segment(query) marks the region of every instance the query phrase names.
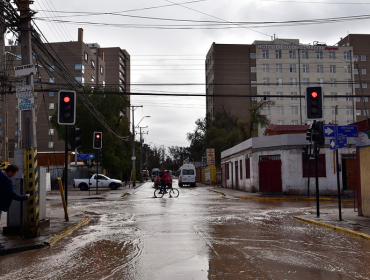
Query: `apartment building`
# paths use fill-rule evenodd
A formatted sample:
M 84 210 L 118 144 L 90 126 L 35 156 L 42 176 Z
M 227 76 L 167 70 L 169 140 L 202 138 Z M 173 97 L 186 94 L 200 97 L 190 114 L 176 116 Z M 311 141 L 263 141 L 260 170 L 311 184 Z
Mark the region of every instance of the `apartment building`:
M 41 63 L 41 59 L 45 59 L 45 55 L 34 53 L 33 58 L 37 73 L 33 76 L 34 88 L 35 116 L 38 153 L 58 152 L 64 152 L 64 142 L 58 139 L 57 131 L 51 127 L 49 120 L 57 108 L 58 91 L 64 89 L 70 89 L 64 78 L 57 74 L 60 64 L 54 65 Z M 97 44 L 87 44 L 83 42 L 83 31 L 80 27 L 78 31 L 78 41 L 51 43 L 45 46 L 50 54 L 57 58 L 66 67 L 73 77 L 68 77 L 80 86 L 106 86 L 107 83 L 119 85 L 119 80 L 112 82 L 110 77 L 107 82 L 108 74 L 112 75 L 111 65 L 112 60 L 104 61 L 104 50 Z M 21 111 L 18 110 L 16 94 L 2 94 L 0 97 L 0 161 L 11 161 L 14 157 L 14 149 L 21 147 L 22 138 L 19 132 L 21 128 L 20 122 L 21 118 Z M 14 77 L 13 66 L 14 67 L 21 65 L 21 45 L 6 46 L 7 57 L 12 57 L 12 66 L 8 67 L 9 77 Z M 125 76 L 122 90 L 128 93 L 129 87 L 125 84 L 131 80 L 128 77 L 130 64 L 126 62 L 125 67 Z M 14 78 L 12 78 L 13 90 L 17 84 Z M 125 60 L 129 58 L 129 54 L 125 51 Z M 117 54 L 116 61 L 119 61 L 120 57 Z M 17 80 L 19 85 L 20 80 L 19 77 Z M 117 76 L 120 74 L 117 69 Z
M 354 81 L 355 103 L 356 110 L 355 111 L 356 118 L 356 122 L 364 120 L 370 117 L 369 112 L 370 103 L 369 102 L 369 97 L 365 97 L 370 95 L 370 88 L 367 87 L 370 82 L 369 75 L 367 70 L 370 70 L 370 34 L 350 34 L 338 41 L 338 46 L 345 46 L 353 48 L 353 65 Z
M 275 107 L 266 107 L 264 113 L 272 124 L 283 125 L 292 125 L 310 124 L 305 115 L 305 100 L 298 95 L 304 96 L 306 86 L 322 85 L 326 97 L 324 101 L 326 123 L 337 123 L 343 125 L 355 121 L 354 109 L 357 103 L 351 98 L 353 92 L 351 54 L 353 50 L 352 46 L 329 46 L 324 43 L 315 42 L 314 44 L 301 44 L 298 39 L 276 39 L 269 41 L 256 41 L 251 45 L 228 45 L 223 51 L 229 54 L 221 54 L 213 50 L 219 45 L 214 43 L 207 56 L 206 61 L 207 93 L 213 92 L 209 88 L 216 88 L 213 84 L 221 84 L 218 88 L 222 87 L 222 94 L 227 95 L 233 94 L 236 86 L 243 94 L 260 96 L 265 99 L 275 101 Z M 207 112 L 219 110 L 220 106 L 226 107 L 244 120 L 248 120 L 247 115 L 242 113 L 246 111 L 252 102 L 247 103 L 244 99 L 226 96 L 217 98 L 217 101 L 212 102 L 212 97 L 207 97 Z M 217 68 L 210 63 L 215 63 L 220 60 L 227 63 L 218 63 Z M 264 129 L 259 129 L 259 135 L 264 135 Z M 252 101 L 259 101 L 259 97 L 254 96 Z M 334 114 L 336 105 L 338 108 L 338 115 Z M 234 50 L 239 47 L 239 52 Z

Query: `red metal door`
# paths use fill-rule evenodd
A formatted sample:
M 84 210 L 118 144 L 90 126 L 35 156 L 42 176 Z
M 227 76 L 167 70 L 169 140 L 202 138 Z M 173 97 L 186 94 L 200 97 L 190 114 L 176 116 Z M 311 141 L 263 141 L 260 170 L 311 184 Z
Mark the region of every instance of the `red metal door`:
M 261 193 L 262 192 L 282 192 L 282 188 L 281 167 L 281 160 L 266 158 L 265 156 L 265 158 L 259 161 L 259 180 L 260 184 L 259 184 Z

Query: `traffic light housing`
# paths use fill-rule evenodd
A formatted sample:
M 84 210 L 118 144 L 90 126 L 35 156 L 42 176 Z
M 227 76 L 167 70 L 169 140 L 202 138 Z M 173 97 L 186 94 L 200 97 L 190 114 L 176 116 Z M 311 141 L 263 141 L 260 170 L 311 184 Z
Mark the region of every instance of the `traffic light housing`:
M 307 139 L 310 143 L 312 140 L 312 127 L 309 127 L 306 132 L 306 141 Z
M 94 132 L 93 139 L 93 148 L 96 149 L 102 149 L 102 132 Z
M 307 145 L 305 146 L 303 146 L 302 151 L 303 149 L 302 155 L 303 157 L 308 158 L 309 156 L 309 146 Z
M 75 124 L 76 116 L 76 93 L 77 92 L 73 91 L 62 90 L 58 92 L 58 124 L 65 125 L 73 125 Z
M 98 162 L 102 161 L 102 150 L 101 149 L 97 151 L 97 160 Z
M 319 121 L 321 122 L 314 122 L 312 125 L 312 139 L 316 144 L 321 145 L 325 144 L 324 126 L 323 122 Z
M 323 92 L 323 88 L 320 86 L 314 86 L 310 87 L 306 87 L 305 98 L 306 104 L 306 118 L 309 120 L 320 120 L 324 118 L 324 111 Z
M 72 127 L 72 131 L 71 146 L 72 149 L 77 149 L 75 148 L 81 147 L 81 129 L 79 128 Z

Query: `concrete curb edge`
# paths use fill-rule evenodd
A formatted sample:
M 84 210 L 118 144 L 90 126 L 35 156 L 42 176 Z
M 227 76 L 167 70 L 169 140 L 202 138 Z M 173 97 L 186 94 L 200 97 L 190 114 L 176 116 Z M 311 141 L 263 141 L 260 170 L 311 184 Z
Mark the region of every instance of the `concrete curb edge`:
M 335 230 L 339 232 L 341 232 L 349 234 L 363 238 L 370 240 L 370 235 L 362 233 L 357 232 L 353 230 L 347 229 L 329 224 L 323 222 L 317 221 L 299 216 L 293 216 L 295 219 L 309 223 L 320 226 Z
M 48 246 L 49 246 L 56 242 L 56 241 L 70 233 L 80 226 L 87 223 L 90 219 L 91 218 L 84 218 L 84 219 L 80 221 L 72 226 L 66 229 L 54 236 L 43 242 L 47 245 Z

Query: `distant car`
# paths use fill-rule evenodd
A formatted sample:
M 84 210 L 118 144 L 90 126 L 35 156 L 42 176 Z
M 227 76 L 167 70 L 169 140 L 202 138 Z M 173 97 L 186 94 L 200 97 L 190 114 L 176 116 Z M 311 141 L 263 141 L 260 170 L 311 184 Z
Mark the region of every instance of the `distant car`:
M 185 164 L 181 167 L 179 177 L 179 181 L 178 185 L 181 187 L 184 185 L 188 185 L 192 187 L 196 187 L 196 170 L 194 165 L 192 164 Z
M 160 171 L 159 171 L 157 176 L 156 176 L 154 180 L 154 184 L 155 188 L 159 188 L 161 184 L 160 181 L 160 177 L 162 177 L 162 175 L 166 172 Z M 169 173 L 169 178 L 170 178 L 168 182 L 166 182 L 166 186 L 172 188 L 172 184 L 173 178 Z

